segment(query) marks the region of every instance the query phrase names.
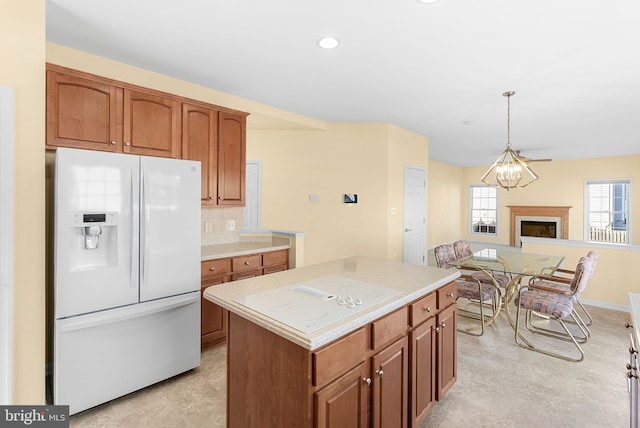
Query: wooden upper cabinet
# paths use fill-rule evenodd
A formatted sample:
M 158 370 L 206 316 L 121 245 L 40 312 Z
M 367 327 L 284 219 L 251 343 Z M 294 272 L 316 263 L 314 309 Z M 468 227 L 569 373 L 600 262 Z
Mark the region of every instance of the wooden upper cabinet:
M 218 179 L 218 205 L 233 206 L 245 206 L 245 198 L 246 150 L 246 116 L 220 111 L 218 118 L 218 169 L 217 173 Z
M 218 124 L 218 112 L 212 109 L 183 102 L 182 109 L 182 159 L 201 161 L 201 201 L 203 206 L 217 206 L 217 166 Z
M 60 146 L 116 152 L 122 141 L 122 129 L 117 125 L 121 123 L 122 113 L 122 90 L 110 84 L 47 70 L 46 121 L 46 144 L 48 148 L 54 148 Z
M 175 158 L 179 156 L 178 131 L 179 103 L 177 99 L 159 96 L 131 90 L 124 88 L 124 153 Z

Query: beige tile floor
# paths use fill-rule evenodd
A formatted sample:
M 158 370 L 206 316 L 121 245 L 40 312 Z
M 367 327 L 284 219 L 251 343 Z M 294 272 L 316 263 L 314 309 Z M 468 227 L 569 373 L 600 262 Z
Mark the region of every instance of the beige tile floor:
M 458 334 L 458 378 L 456 383 L 428 416 L 420 428 L 435 427 L 449 428 L 460 427 L 581 427 L 627 427 L 629 415 L 625 365 L 628 359 L 628 331 L 623 325 L 629 318 L 628 313 L 598 308 L 590 308 L 595 320 L 590 341 L 584 345 L 585 361 L 578 363 L 571 363 L 522 349 L 515 345 L 512 331 L 503 315 L 480 337 Z M 225 427 L 225 369 L 226 347 L 219 346 L 202 353 L 202 365 L 195 370 L 73 416 L 69 419 L 71 427 Z

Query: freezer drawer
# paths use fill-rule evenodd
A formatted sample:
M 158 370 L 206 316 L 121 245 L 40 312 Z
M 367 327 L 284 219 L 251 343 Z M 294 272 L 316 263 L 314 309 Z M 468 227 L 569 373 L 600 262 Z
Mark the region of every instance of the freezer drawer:
M 71 415 L 132 392 L 196 367 L 200 365 L 200 292 L 183 295 L 101 312 L 55 321 L 54 344 L 54 405 L 69 404 Z

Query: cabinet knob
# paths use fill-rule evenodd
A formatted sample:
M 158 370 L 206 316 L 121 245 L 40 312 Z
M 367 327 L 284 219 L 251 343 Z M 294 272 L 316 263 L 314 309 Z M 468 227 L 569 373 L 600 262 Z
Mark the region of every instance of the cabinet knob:
M 437 325 L 434 329 L 436 333 L 440 333 L 439 332 L 440 329 Z
M 247 266 L 250 265 L 250 262 L 246 261 L 244 264 Z
M 130 146 L 130 143 L 128 142 L 123 143 L 126 145 L 124 146 Z
M 423 310 L 427 312 L 430 312 L 431 310 L 431 308 L 429 307 L 425 307 L 427 306 L 423 307 Z
M 220 200 L 224 200 L 224 197 L 223 196 L 219 196 L 218 199 Z
M 454 297 L 453 293 L 449 293 L 446 295 L 450 298 L 453 298 Z
M 375 373 L 380 377 L 382 377 L 384 375 L 384 371 L 381 369 L 378 370 L 377 369 Z
M 111 145 L 115 145 L 118 143 L 114 140 L 113 140 L 111 141 L 110 142 Z
M 632 347 L 629 347 L 629 352 L 630 354 L 634 354 L 637 353 L 637 350 Z
M 212 196 L 208 198 L 211 200 L 214 200 L 216 198 Z
M 371 378 L 363 378 L 363 382 L 368 385 L 371 385 L 371 381 L 372 382 Z
M 212 271 L 215 271 L 215 267 L 212 267 L 208 270 Z
M 444 322 L 443 324 L 442 322 L 441 326 L 444 330 L 446 324 Z
M 628 322 L 626 322 L 625 325 L 626 328 L 631 328 L 632 326 L 633 325 Z

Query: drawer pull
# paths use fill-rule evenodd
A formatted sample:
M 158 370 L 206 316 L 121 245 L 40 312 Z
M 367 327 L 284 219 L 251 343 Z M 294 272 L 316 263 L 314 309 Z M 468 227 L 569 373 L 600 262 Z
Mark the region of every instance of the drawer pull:
M 212 267 L 208 270 L 212 271 L 215 271 L 215 267 Z
M 118 143 L 114 140 L 113 140 L 111 141 L 110 142 L 111 145 L 115 145 Z
M 363 382 L 367 385 L 371 385 L 372 380 L 370 379 L 372 378 L 363 378 Z
M 626 328 L 630 328 L 633 326 L 628 322 L 626 322 L 625 325 Z
M 384 371 L 381 369 L 377 370 L 376 369 L 376 374 L 380 377 L 382 377 L 384 375 Z
M 247 260 L 244 264 L 247 266 L 250 265 L 250 264 Z
M 453 293 L 449 293 L 446 295 L 450 298 L 453 298 L 454 297 Z
M 130 146 L 130 143 L 129 142 L 125 142 L 125 146 Z
M 423 310 L 427 312 L 430 312 L 431 311 L 431 307 L 425 307 L 427 306 L 423 307 Z

